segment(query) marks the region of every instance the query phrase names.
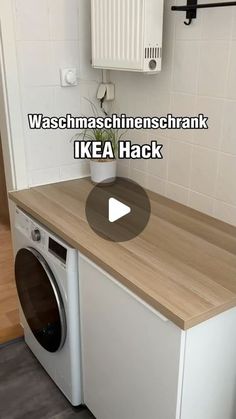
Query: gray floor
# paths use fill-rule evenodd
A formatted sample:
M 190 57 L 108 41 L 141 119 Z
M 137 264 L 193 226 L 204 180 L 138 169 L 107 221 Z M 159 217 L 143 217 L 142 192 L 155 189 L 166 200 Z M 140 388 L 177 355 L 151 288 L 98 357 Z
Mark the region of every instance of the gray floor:
M 92 414 L 83 407 L 74 409 L 58 389 L 32 354 L 23 341 L 18 341 L 5 346 L 0 346 L 0 419 L 89 419 L 94 418 Z

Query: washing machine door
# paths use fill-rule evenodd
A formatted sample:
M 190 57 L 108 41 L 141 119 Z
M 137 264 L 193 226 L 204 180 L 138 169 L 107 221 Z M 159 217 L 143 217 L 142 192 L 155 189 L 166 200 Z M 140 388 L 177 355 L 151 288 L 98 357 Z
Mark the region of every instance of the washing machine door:
M 48 264 L 39 252 L 32 248 L 22 248 L 17 253 L 15 261 L 15 273 L 17 290 L 22 309 L 28 324 L 32 332 L 37 340 L 43 348 L 50 352 L 55 352 L 61 349 L 64 343 L 66 335 L 66 317 L 62 298 L 55 278 Z

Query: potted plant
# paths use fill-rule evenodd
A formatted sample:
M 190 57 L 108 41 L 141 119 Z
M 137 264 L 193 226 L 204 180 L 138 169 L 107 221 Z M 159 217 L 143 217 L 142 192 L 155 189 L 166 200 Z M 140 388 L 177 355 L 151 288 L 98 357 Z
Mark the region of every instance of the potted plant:
M 117 173 L 117 161 L 116 154 L 119 140 L 124 134 L 124 132 L 121 133 L 119 129 L 100 129 L 97 128 L 93 129 L 86 129 L 75 135 L 72 139 L 81 139 L 91 141 L 98 141 L 102 143 L 110 142 L 112 146 L 114 156 L 114 159 L 90 159 L 90 168 L 91 180 L 93 184 L 101 184 L 108 185 L 114 183 L 116 179 Z M 93 103 L 89 101 L 93 112 L 98 117 L 98 113 L 97 109 Z M 107 114 L 102 115 L 107 117 Z
M 91 181 L 95 184 L 101 183 L 108 184 L 114 183 L 117 173 L 117 161 L 116 157 L 117 145 L 119 138 L 118 132 L 111 129 L 110 130 L 100 129 L 92 129 L 84 132 L 83 138 L 96 141 L 100 141 L 102 143 L 107 142 L 111 142 L 113 151 L 115 158 L 113 159 L 90 159 L 90 165 Z

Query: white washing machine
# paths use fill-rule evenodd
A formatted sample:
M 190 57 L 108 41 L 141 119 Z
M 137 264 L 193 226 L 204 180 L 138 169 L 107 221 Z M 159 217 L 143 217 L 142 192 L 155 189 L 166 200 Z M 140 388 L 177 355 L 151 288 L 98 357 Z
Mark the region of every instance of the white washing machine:
M 72 248 L 22 211 L 16 207 L 14 239 L 16 285 L 21 306 L 21 321 L 24 329 L 25 341 L 33 353 L 60 389 L 74 406 L 82 404 L 81 375 L 79 293 L 78 268 L 78 251 Z

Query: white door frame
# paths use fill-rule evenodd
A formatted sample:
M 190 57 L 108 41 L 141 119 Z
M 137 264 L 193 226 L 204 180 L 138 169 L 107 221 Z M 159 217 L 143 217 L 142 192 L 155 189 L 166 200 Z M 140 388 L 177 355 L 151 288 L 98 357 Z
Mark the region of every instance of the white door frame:
M 6 178 L 7 190 L 18 189 L 23 189 L 28 187 L 28 183 L 26 161 L 26 157 L 21 109 L 22 108 L 20 94 L 20 88 L 18 74 L 18 65 L 17 60 L 13 5 L 12 0 L 0 0 L 0 128 Z

